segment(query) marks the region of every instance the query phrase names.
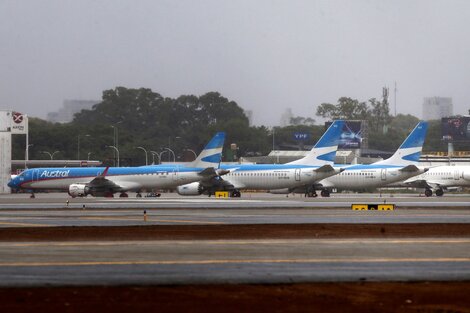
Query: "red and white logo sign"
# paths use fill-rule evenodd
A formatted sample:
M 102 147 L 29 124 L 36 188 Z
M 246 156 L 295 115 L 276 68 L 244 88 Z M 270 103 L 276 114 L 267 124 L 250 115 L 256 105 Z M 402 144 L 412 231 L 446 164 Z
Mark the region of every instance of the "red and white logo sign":
M 24 118 L 22 114 L 18 112 L 14 112 L 12 116 L 13 120 L 16 124 L 18 124 L 22 123 Z

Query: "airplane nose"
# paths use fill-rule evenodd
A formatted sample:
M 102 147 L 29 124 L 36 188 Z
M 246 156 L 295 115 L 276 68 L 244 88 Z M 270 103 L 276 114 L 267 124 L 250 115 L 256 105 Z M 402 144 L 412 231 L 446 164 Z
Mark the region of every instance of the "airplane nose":
M 11 188 L 13 188 L 14 187 L 13 180 L 9 181 L 11 182 L 8 182 L 7 186 Z

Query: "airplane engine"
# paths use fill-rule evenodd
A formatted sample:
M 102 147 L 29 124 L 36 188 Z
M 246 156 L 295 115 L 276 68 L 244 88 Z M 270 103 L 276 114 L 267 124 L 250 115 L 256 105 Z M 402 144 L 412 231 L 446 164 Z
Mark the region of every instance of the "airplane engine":
M 68 194 L 72 197 L 80 197 L 85 196 L 89 194 L 89 187 L 85 184 L 71 184 L 69 187 Z
M 189 184 L 178 186 L 176 189 L 178 194 L 181 195 L 187 196 L 196 195 L 201 195 L 203 192 L 204 191 L 202 186 L 201 186 L 199 182 L 194 182 Z
M 463 173 L 463 179 L 469 181 L 470 181 L 470 170 L 464 170 Z

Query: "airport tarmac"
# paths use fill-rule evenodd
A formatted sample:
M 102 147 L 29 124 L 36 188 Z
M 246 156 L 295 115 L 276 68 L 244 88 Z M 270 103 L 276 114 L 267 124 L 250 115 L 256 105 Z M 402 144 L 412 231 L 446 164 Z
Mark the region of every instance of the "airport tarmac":
M 335 195 L 330 198 L 306 198 L 301 196 L 287 197 L 280 195 L 258 194 L 246 194 L 242 199 L 220 199 L 204 197 L 185 197 L 174 194 L 163 194 L 161 198 L 118 198 L 110 199 L 89 197 L 72 199 L 63 193 L 39 194 L 35 199 L 30 199 L 26 194 L 6 195 L 0 196 L 0 227 L 88 226 L 176 225 L 206 225 L 255 224 L 343 223 L 470 223 L 470 195 L 451 195 L 439 198 L 428 198 L 415 195 L 394 195 L 386 197 L 378 194 L 369 194 Z M 351 211 L 351 203 L 394 203 L 397 208 L 393 211 Z M 147 214 L 144 222 L 144 210 Z
M 288 283 L 354 281 L 470 281 L 470 205 L 470 197 L 466 195 L 451 195 L 441 198 L 426 198 L 415 195 L 396 195 L 385 197 L 373 194 L 361 195 L 339 195 L 328 198 L 287 197 L 279 195 L 254 194 L 240 199 L 219 199 L 203 197 L 184 197 L 165 193 L 161 198 L 125 199 L 104 199 L 100 198 L 72 199 L 66 207 L 67 196 L 63 194 L 38 194 L 36 199 L 30 199 L 25 195 L 6 195 L 0 197 L 0 232 L 29 233 L 30 239 L 3 238 L 0 242 L 0 286 L 135 285 L 254 283 Z M 300 233 L 300 236 L 262 237 L 222 236 L 225 230 L 244 232 L 248 227 L 262 233 L 264 228 L 269 226 Z M 301 235 L 310 227 L 324 228 L 330 226 L 353 225 L 349 234 L 330 238 L 317 237 L 313 232 L 305 238 Z M 398 206 L 394 211 L 354 211 L 350 209 L 351 203 L 383 203 L 383 199 Z M 172 239 L 171 234 L 177 234 L 187 227 L 197 227 L 201 230 L 217 229 L 210 239 L 202 237 Z M 173 226 L 168 236 L 158 240 L 150 238 L 143 240 L 131 236 L 133 230 L 161 231 Z M 404 226 L 418 229 L 415 234 L 395 237 L 392 229 Z M 95 237 L 81 240 L 74 237 L 60 238 L 84 230 L 98 233 Z M 36 240 L 33 231 L 58 229 L 54 236 Z M 379 236 L 357 236 L 368 226 L 377 225 Z M 108 229 L 127 230 L 129 237 L 124 233 L 114 238 L 105 237 L 102 233 Z M 423 235 L 420 225 L 426 226 L 428 231 Z M 464 231 L 451 231 L 454 227 Z
M 7 286 L 102 285 L 144 285 L 240 283 L 290 283 L 334 281 L 461 281 L 470 279 L 470 238 L 401 239 L 350 239 L 258 240 L 132 241 L 54 242 L 26 243 L 0 242 L 0 286 Z

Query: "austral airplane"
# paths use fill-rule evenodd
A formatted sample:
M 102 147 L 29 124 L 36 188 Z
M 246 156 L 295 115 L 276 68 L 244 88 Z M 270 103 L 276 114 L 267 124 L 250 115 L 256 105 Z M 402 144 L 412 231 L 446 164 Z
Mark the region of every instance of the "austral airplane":
M 285 164 L 281 164 L 221 165 L 221 169 L 226 171 L 223 178 L 219 176 L 214 177 L 210 180 L 195 182 L 177 187 L 177 192 L 181 195 L 188 195 L 213 194 L 217 191 L 229 191 L 232 197 L 240 197 L 242 189 L 247 189 L 251 190 L 288 189 L 302 187 L 309 192 L 311 196 L 316 195 L 310 186 L 323 179 L 339 173 L 343 170 L 339 168 L 332 168 L 344 122 L 345 121 L 335 121 L 327 130 L 311 150 L 304 158 Z
M 436 196 L 443 196 L 445 190 L 458 187 L 466 187 L 470 186 L 470 166 L 460 165 L 447 165 L 443 166 L 438 166 L 430 168 L 427 172 L 417 176 L 412 177 L 402 182 L 386 186 L 397 187 L 395 186 L 404 187 L 424 188 L 424 194 L 428 197 L 432 196 L 434 190 Z
M 320 181 L 317 187 L 324 190 L 330 190 L 334 188 L 344 190 L 368 190 L 378 188 L 396 182 L 405 180 L 409 178 L 426 172 L 429 168 L 418 167 L 418 162 L 420 157 L 428 126 L 427 122 L 419 122 L 413 130 L 394 154 L 390 158 L 367 165 L 334 165 L 345 169 L 339 174 Z M 322 196 L 329 196 L 329 192 L 322 192 Z
M 120 197 L 127 197 L 127 191 L 136 191 L 138 198 L 142 190 L 147 189 L 173 188 L 196 181 L 205 181 L 220 176 L 217 168 L 220 163 L 223 146 L 225 138 L 225 133 L 219 131 L 211 140 L 197 158 L 193 162 L 183 165 L 167 165 L 132 167 L 118 167 L 56 168 L 39 168 L 27 169 L 10 181 L 7 185 L 13 189 L 24 189 L 33 191 L 42 190 L 65 190 L 73 197 L 90 195 L 111 197 L 116 193 L 120 193 Z

